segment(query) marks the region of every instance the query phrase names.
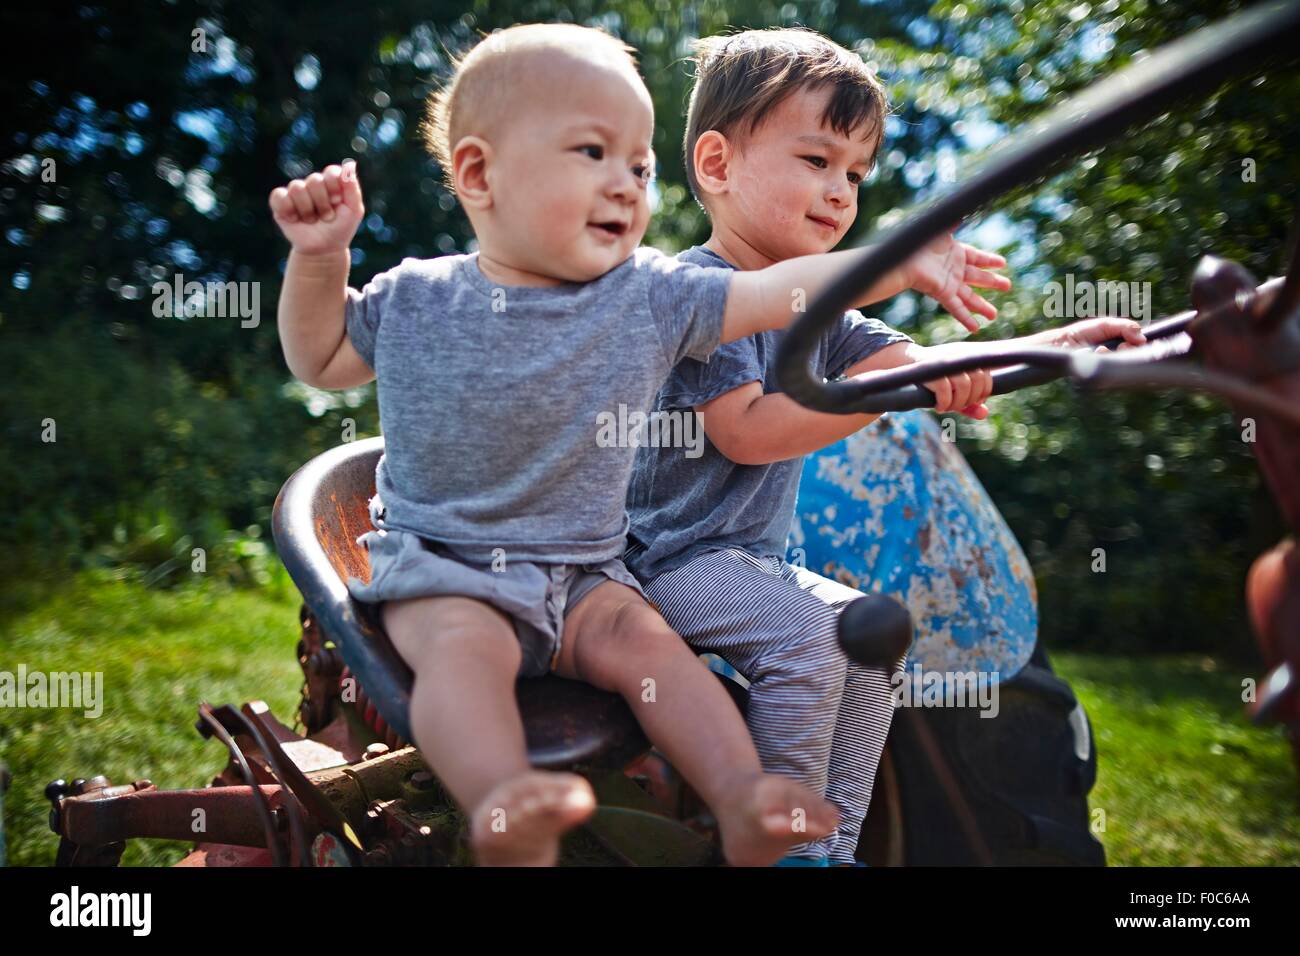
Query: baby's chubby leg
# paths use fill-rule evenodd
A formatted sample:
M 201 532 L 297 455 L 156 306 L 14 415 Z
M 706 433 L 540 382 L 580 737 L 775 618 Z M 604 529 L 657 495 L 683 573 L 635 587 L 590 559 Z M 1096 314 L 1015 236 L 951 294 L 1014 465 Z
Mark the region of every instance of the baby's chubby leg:
M 764 773 L 757 753 L 741 715 L 718 680 L 635 589 L 609 580 L 581 599 L 566 618 L 557 674 L 622 694 L 647 735 L 702 796 L 718 820 L 726 858 L 734 865 L 765 865 L 775 862 L 787 848 L 830 833 L 838 823 L 834 805 L 785 776 Z
M 559 836 L 592 814 L 596 798 L 586 780 L 575 774 L 535 771 L 529 766 L 523 726 L 514 690 L 521 654 L 513 626 L 505 616 L 484 602 L 462 597 L 443 596 L 384 603 L 382 610 L 385 628 L 396 649 L 414 672 L 410 719 L 415 743 L 438 777 L 470 817 L 471 842 L 477 862 L 483 865 L 553 865 L 558 855 Z

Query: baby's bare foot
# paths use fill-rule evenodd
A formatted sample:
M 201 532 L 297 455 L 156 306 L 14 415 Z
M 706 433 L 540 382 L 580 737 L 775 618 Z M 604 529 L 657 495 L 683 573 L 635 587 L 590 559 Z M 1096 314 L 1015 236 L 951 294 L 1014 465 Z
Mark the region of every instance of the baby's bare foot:
M 595 808 L 595 797 L 590 784 L 577 774 L 531 771 L 499 784 L 486 796 L 471 816 L 470 837 L 477 864 L 487 866 L 553 866 L 557 861 L 560 836 L 589 817 Z
M 773 774 L 758 773 L 744 776 L 728 791 L 731 796 L 725 804 L 715 808 L 727 862 L 734 866 L 763 866 L 773 864 L 789 847 L 825 836 L 838 826 L 838 812 L 834 806 L 790 778 Z

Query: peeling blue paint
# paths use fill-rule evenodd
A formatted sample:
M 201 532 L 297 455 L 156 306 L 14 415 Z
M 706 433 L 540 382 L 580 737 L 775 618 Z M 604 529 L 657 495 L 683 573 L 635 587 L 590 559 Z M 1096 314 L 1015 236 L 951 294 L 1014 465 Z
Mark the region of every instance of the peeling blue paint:
M 1032 569 L 1014 535 L 955 444 L 946 440 L 932 412 L 917 411 L 885 415 L 871 426 L 805 460 L 796 517 L 789 543 L 790 549 L 802 548 L 806 567 L 858 589 L 891 595 L 908 607 L 917 630 L 908 661 L 934 671 L 993 671 L 1006 680 L 1018 672 L 1032 654 L 1037 636 L 1037 602 Z

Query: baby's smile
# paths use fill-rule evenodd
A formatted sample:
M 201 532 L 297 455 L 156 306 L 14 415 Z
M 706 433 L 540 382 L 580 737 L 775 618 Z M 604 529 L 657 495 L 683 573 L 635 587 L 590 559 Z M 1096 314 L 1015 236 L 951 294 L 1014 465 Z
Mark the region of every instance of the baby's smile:
M 598 235 L 616 238 L 623 236 L 631 226 L 630 221 L 624 220 L 609 220 L 598 222 L 590 222 L 587 224 L 589 228 L 595 230 Z

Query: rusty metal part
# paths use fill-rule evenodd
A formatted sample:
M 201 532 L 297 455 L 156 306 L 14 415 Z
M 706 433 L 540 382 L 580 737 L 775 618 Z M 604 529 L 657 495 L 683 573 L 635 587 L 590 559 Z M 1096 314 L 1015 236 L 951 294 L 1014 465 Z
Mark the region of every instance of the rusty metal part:
M 1248 711 L 1256 723 L 1280 722 L 1289 728 L 1295 762 L 1300 768 L 1300 549 L 1294 539 L 1288 539 L 1258 558 L 1252 566 L 1247 579 L 1247 603 L 1252 623 L 1268 672 L 1259 682 L 1255 702 Z
M 105 777 L 88 780 L 56 781 L 47 789 L 52 803 L 51 826 L 61 837 L 60 865 L 115 865 L 128 838 L 143 837 L 190 841 L 196 836 L 193 827 L 195 810 L 202 810 L 205 819 L 202 840 L 182 862 L 183 866 L 276 865 L 275 851 L 289 822 L 287 807 L 299 805 L 296 796 L 278 784 L 262 784 L 256 792 L 247 785 L 225 785 L 189 790 L 158 790 L 148 781 L 112 787 Z M 309 774 L 316 789 L 357 829 L 364 828 L 366 808 L 376 799 L 400 798 L 417 810 L 438 810 L 447 800 L 416 751 L 412 748 L 361 763 L 328 767 Z M 266 833 L 259 820 L 259 808 L 265 800 L 278 835 L 274 846 L 267 847 Z M 315 862 L 317 829 L 307 826 L 308 861 Z
M 255 794 L 251 787 L 237 786 L 164 791 L 132 784 L 123 786 L 104 787 L 65 797 L 62 801 L 56 831 L 71 843 L 81 847 L 94 847 L 138 837 L 191 841 L 198 835 L 206 842 L 265 848 L 267 838 L 256 811 L 262 800 L 266 800 L 273 818 L 283 803 L 281 786 L 261 785 Z M 203 819 L 203 829 L 195 831 L 195 819 Z
M 133 784 L 114 787 L 106 776 L 98 775 L 88 780 L 77 777 L 70 786 L 62 777 L 48 784 L 44 792 L 52 807 L 49 817 L 49 827 L 60 836 L 55 865 L 61 867 L 114 867 L 118 865 L 125 848 L 125 841 L 112 834 L 96 834 L 93 838 L 75 839 L 66 832 L 68 818 L 65 808 L 69 801 L 83 799 L 90 801 L 116 797 L 119 793 L 132 792 L 138 785 L 146 790 L 153 787 L 147 779 Z
M 196 727 L 203 737 L 215 735 L 226 747 L 254 796 L 265 839 L 265 845 L 272 854 L 273 864 L 278 867 L 285 864 L 283 849 L 278 838 L 270 806 L 259 787 L 246 758 L 241 749 L 205 701 L 199 704 L 199 720 Z
M 298 661 L 305 675 L 298 715 L 307 733 L 312 734 L 327 726 L 336 714 L 339 695 L 339 689 L 344 663 L 338 648 L 332 645 L 327 646 L 323 633 L 307 605 L 303 604 L 300 609 L 301 636 L 298 646 Z
M 339 688 L 349 690 L 351 695 L 340 692 L 340 698 L 349 703 L 365 725 L 382 739 L 390 750 L 397 750 L 410 745 L 402 739 L 395 730 L 386 723 L 375 704 L 351 670 L 344 665 L 340 673 L 338 681 Z M 352 697 L 351 701 L 347 700 L 348 696 Z
M 365 682 L 369 695 L 382 701 L 388 723 L 402 736 L 410 735 L 405 725 L 409 704 L 410 671 L 365 606 L 351 600 L 345 583 L 352 576 L 368 581 L 369 571 L 365 548 L 356 544 L 357 538 L 372 529 L 367 501 L 374 491 L 375 463 L 382 452 L 382 438 L 345 443 L 305 463 L 283 486 L 272 510 L 272 530 L 278 553 L 324 635 L 338 646 L 352 669 Z
M 1071 378 L 1083 386 L 1099 389 L 1179 389 L 1208 392 L 1225 398 L 1246 411 L 1259 415 L 1268 415 L 1293 428 L 1300 428 L 1300 406 L 1235 376 L 1204 369 L 1191 363 L 1164 363 L 1155 365 L 1122 364 L 1111 361 L 1109 356 L 1080 351 L 1071 362 Z
M 1238 264 L 1207 256 L 1198 264 L 1193 285 L 1194 302 L 1229 306 L 1224 316 L 1214 321 L 1195 323 L 1190 330 L 1203 350 L 1206 364 L 1217 372 L 1260 380 L 1260 386 L 1273 402 L 1298 413 L 1293 416 L 1273 415 L 1259 419 L 1251 446 L 1264 478 L 1291 529 L 1300 529 L 1300 240 L 1300 231 L 1292 237 L 1287 285 L 1267 302 L 1255 292 L 1253 276 Z M 1256 559 L 1247 578 L 1246 601 L 1255 635 L 1268 670 L 1250 714 L 1257 721 L 1279 720 L 1289 727 L 1295 761 L 1300 768 L 1300 587 L 1300 555 L 1293 540 L 1288 540 Z M 1233 396 L 1239 420 L 1253 408 L 1238 396 Z
M 404 799 L 376 800 L 367 811 L 368 850 L 364 858 L 365 866 L 446 866 L 455 861 L 460 854 L 459 828 L 446 825 L 447 821 L 413 813 Z
M 179 867 L 268 867 L 272 864 L 270 853 L 265 848 L 220 844 L 201 843 L 174 866 Z
M 210 734 L 228 737 L 229 765 L 209 788 L 162 791 L 146 780 L 114 788 L 105 777 L 52 782 L 46 793 L 51 802 L 51 827 L 61 838 L 58 862 L 63 865 L 117 865 L 128 838 L 143 837 L 193 841 L 195 810 L 201 810 L 206 822 L 199 841 L 180 866 L 283 865 L 285 840 L 292 837 L 294 814 L 303 812 L 300 800 L 276 778 L 275 764 L 279 763 L 287 778 L 299 770 L 355 831 L 364 826 L 366 807 L 376 799 L 404 798 L 409 805 L 434 809 L 446 798 L 414 748 L 381 754 L 374 750 L 366 762 L 354 736 L 360 720 L 345 707 L 319 736 L 348 741 L 350 755 L 318 739 L 302 738 L 277 720 L 263 701 L 250 701 L 237 716 L 226 707 L 219 716 L 207 709 L 214 722 Z M 307 822 L 291 862 L 305 866 L 315 861 L 318 828 Z M 263 808 L 270 820 L 269 838 Z M 227 723 L 239 733 L 226 732 Z
M 372 739 L 368 732 L 362 735 L 359 720 L 346 709 L 341 709 L 330 724 L 312 737 L 303 737 L 275 718 L 261 700 L 247 702 L 242 709 L 247 714 L 252 707 L 263 710 L 261 721 L 280 744 L 281 748 L 299 769 L 306 773 L 343 765 L 361 759 L 366 745 Z M 235 736 L 252 772 L 260 783 L 278 783 L 270 763 L 254 740 L 241 732 Z M 214 777 L 211 786 L 242 785 L 246 781 L 233 758 L 222 771 Z
M 1236 264 L 1206 256 L 1197 267 L 1193 296 L 1232 305 L 1232 309 L 1216 321 L 1193 324 L 1192 332 L 1203 350 L 1207 367 L 1237 376 L 1258 376 L 1273 398 L 1293 408 L 1300 408 L 1300 310 L 1281 316 L 1277 309 L 1286 302 L 1280 293 L 1268 300 L 1249 291 L 1253 284 L 1249 273 Z M 1291 528 L 1300 530 L 1300 427 L 1286 427 L 1262 421 L 1253 448 L 1265 477 Z M 1291 273 L 1300 272 L 1300 249 L 1292 248 Z
M 411 806 L 428 807 L 449 804 L 451 800 L 433 775 L 416 748 L 407 747 L 338 769 L 339 777 L 345 780 L 354 788 L 355 796 L 351 806 L 354 811 L 363 815 L 375 801 L 402 798 Z M 342 805 L 336 792 L 330 797 L 337 807 Z
M 239 786 L 160 791 L 148 779 L 114 787 L 104 776 L 67 783 L 61 780 L 52 782 L 45 792 L 53 804 L 49 825 L 61 838 L 56 861 L 57 866 L 117 866 L 128 839 L 137 837 L 189 841 L 196 837 L 195 820 L 202 820 L 201 835 L 212 845 L 261 849 L 272 863 L 274 859 L 265 846 L 266 835 L 256 812 L 264 800 L 274 819 L 280 819 L 285 807 L 285 793 L 280 786 L 263 785 L 256 794 L 251 787 Z
M 292 790 L 291 782 L 285 778 L 285 767 L 292 768 L 292 772 L 301 772 L 297 766 L 280 748 L 279 742 L 270 727 L 260 723 L 260 713 L 270 712 L 263 701 L 247 702 L 238 714 L 243 725 L 254 732 L 250 735 L 270 766 L 278 782 Z M 294 791 L 291 797 L 281 792 L 285 796 L 276 819 L 287 821 L 290 843 L 290 861 L 292 866 L 310 866 L 309 845 L 298 800 L 292 799 L 299 795 Z M 233 708 L 222 707 L 218 710 L 223 714 L 227 711 L 233 712 Z
M 362 749 L 358 746 L 352 746 L 345 750 L 335 746 L 325 740 L 303 737 L 287 727 L 277 719 L 266 703 L 261 700 L 253 700 L 244 704 L 240 709 L 247 717 L 255 718 L 263 733 L 278 743 L 285 756 L 300 770 L 306 773 L 347 764 L 361 757 Z M 255 759 L 263 759 L 258 749 L 245 747 L 245 753 Z
M 262 717 L 268 710 L 263 702 L 254 702 L 261 704 L 260 708 L 246 704 L 247 714 L 228 706 L 212 709 L 210 714 L 230 732 L 242 727 L 270 762 L 278 780 L 288 789 L 319 828 L 331 832 L 358 851 L 362 849 L 360 841 L 348 821 L 316 788 L 300 769 L 284 752 L 268 726 L 262 725 Z M 295 857 L 304 865 L 309 865 L 308 846 L 294 808 L 285 802 L 295 847 Z

